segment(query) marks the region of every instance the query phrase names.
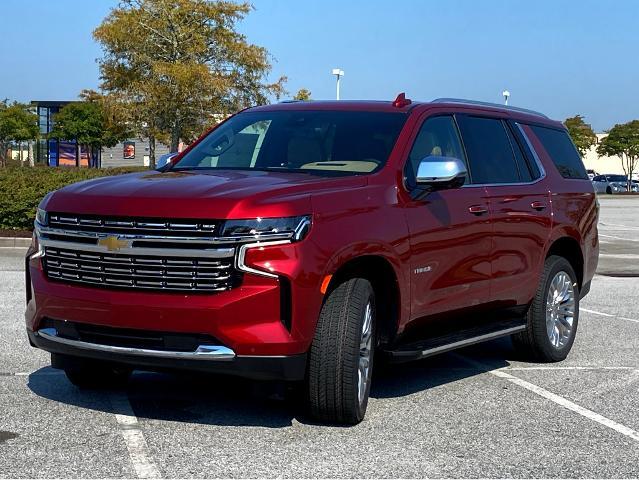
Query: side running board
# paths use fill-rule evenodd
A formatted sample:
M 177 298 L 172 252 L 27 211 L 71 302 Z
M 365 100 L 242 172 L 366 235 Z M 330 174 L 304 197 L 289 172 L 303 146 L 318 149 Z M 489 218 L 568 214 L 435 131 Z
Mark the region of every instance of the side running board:
M 393 363 L 398 363 L 416 360 L 475 344 L 514 334 L 526 330 L 526 318 L 516 318 L 486 325 L 460 330 L 442 335 L 433 337 L 418 341 L 395 346 L 389 349 L 383 350 L 383 354 Z

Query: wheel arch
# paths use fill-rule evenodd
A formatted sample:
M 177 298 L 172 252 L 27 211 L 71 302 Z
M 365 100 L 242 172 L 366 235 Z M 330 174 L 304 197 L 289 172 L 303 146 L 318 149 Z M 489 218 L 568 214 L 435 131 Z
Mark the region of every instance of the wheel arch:
M 545 258 L 555 255 L 565 258 L 571 265 L 577 277 L 580 290 L 582 288 L 584 276 L 584 258 L 580 242 L 572 236 L 566 235 L 557 238 L 551 242 L 546 254 Z
M 377 326 L 379 337 L 382 343 L 388 343 L 394 338 L 397 332 L 401 315 L 401 305 L 402 295 L 397 273 L 393 265 L 386 257 L 376 254 L 368 254 L 352 258 L 340 265 L 332 276 L 326 291 L 327 295 L 341 283 L 351 278 L 366 278 L 371 284 L 375 294 L 377 314 Z

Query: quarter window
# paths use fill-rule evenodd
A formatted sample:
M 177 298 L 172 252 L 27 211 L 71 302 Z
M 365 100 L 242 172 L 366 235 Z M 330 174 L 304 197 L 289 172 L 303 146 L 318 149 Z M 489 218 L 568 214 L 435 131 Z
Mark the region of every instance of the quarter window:
M 559 172 L 564 178 L 575 179 L 588 179 L 587 173 L 580 156 L 574 145 L 570 139 L 566 131 L 534 125 L 530 127 L 539 140 L 557 168 Z
M 469 161 L 472 183 L 479 184 L 517 183 L 521 181 L 510 140 L 501 120 L 481 117 L 459 116 L 458 121 Z

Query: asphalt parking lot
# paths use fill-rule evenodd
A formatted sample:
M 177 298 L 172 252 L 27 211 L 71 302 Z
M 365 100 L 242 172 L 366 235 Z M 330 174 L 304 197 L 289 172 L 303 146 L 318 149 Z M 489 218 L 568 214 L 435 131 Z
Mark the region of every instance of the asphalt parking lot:
M 49 355 L 29 347 L 24 330 L 23 250 L 0 248 L 0 477 L 449 477 L 639 477 L 639 198 L 602 198 L 600 227 L 602 254 L 590 295 L 583 300 L 577 340 L 568 359 L 560 364 L 533 364 L 519 359 L 506 338 L 415 363 L 391 367 L 375 375 L 366 421 L 352 428 L 316 426 L 305 417 L 294 396 L 284 394 L 272 386 L 218 377 L 189 377 L 135 372 L 125 391 L 85 392 L 73 387 L 61 373 L 48 367 Z

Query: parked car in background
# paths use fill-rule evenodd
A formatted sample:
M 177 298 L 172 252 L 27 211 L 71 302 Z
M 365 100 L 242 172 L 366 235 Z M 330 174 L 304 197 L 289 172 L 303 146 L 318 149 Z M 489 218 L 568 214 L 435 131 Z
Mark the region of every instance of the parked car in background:
M 592 180 L 593 185 L 596 192 L 599 193 L 614 194 L 628 191 L 627 185 L 628 177 L 624 175 L 612 174 L 596 175 Z M 639 184 L 633 182 L 631 189 L 634 192 L 639 191 Z
M 395 362 L 414 360 L 511 334 L 516 348 L 539 362 L 557 362 L 567 357 L 578 329 L 580 299 L 588 293 L 598 260 L 598 206 L 592 184 L 564 125 L 534 111 L 454 99 L 415 103 L 400 95 L 395 101 L 282 103 L 246 109 L 221 123 L 161 171 L 149 171 L 85 181 L 48 194 L 38 208 L 33 241 L 26 258 L 26 325 L 31 344 L 51 353 L 53 367 L 63 369 L 71 382 L 84 389 L 125 382 L 132 370 L 194 370 L 299 382 L 311 417 L 326 423 L 355 424 L 365 416 L 375 358 Z

